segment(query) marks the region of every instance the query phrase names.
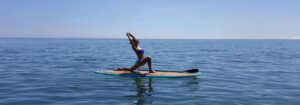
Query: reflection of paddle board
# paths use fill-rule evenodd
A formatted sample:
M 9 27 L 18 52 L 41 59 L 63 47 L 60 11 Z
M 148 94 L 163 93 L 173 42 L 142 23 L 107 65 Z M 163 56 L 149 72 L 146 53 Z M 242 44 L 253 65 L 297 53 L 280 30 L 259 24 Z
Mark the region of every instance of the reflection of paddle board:
M 198 71 L 198 69 L 190 69 L 192 70 L 182 71 L 184 72 L 176 71 L 168 71 L 158 70 L 154 70 L 157 72 L 153 73 L 149 73 L 149 71 L 147 70 L 140 70 L 136 72 L 125 71 L 121 71 L 105 70 L 101 70 L 95 71 L 95 73 L 111 75 L 119 76 L 123 76 L 140 77 L 164 77 L 168 78 L 177 77 L 191 77 L 196 76 L 200 74 Z

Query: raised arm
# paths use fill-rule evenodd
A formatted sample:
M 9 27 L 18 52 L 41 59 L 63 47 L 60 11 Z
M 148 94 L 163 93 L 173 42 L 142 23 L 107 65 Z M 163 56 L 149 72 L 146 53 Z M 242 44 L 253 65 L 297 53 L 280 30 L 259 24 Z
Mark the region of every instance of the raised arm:
M 132 42 L 132 40 L 129 33 L 126 33 L 127 36 L 130 42 Z
M 134 36 L 130 33 L 129 33 L 131 37 L 135 40 L 136 40 L 136 37 Z
M 129 37 L 132 36 L 130 33 L 126 33 L 127 36 L 132 46 L 132 49 L 136 51 L 137 51 L 137 46 L 136 48 L 134 41 Z M 134 37 L 133 36 L 133 38 L 134 38 Z

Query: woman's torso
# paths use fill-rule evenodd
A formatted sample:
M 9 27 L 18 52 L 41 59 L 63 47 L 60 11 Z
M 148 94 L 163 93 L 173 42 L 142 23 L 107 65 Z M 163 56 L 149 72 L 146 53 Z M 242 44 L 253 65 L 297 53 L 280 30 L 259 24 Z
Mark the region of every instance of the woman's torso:
M 139 60 L 145 59 L 144 58 L 144 50 L 138 46 L 137 45 L 137 50 L 135 51 L 137 55 Z

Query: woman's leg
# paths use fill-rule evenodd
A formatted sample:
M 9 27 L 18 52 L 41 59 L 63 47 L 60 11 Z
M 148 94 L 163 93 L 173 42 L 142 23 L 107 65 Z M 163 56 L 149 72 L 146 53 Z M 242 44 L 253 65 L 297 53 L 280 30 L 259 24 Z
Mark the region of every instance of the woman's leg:
M 129 71 L 133 71 L 140 67 L 141 66 L 145 64 L 141 64 L 141 62 L 137 63 L 130 68 L 118 68 L 113 71 L 120 71 L 124 70 Z
M 124 70 L 133 71 L 147 63 L 148 63 L 149 72 L 152 73 L 156 72 L 153 70 L 152 69 L 152 64 L 151 57 L 147 57 L 145 58 L 141 61 L 142 62 L 137 63 L 133 66 L 130 68 L 118 68 L 114 70 L 117 71 Z
M 153 70 L 152 69 L 152 64 L 151 57 L 145 57 L 147 58 L 143 59 L 141 65 L 143 65 L 147 63 L 148 63 L 149 72 L 152 73 L 156 72 Z

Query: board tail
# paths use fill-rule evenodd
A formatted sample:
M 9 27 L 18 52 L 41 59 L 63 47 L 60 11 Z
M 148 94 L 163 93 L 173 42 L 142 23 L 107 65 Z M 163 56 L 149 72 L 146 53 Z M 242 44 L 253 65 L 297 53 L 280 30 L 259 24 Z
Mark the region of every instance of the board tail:
M 184 71 L 184 72 L 195 73 L 199 72 L 199 70 L 197 69 L 192 69 L 188 70 Z
M 198 73 L 200 71 L 197 69 L 188 69 L 190 70 L 181 71 L 177 71 L 163 70 L 156 70 L 154 71 L 167 72 L 178 72 L 182 73 L 183 72 L 194 73 Z M 140 70 L 143 71 L 149 71 L 147 70 Z

